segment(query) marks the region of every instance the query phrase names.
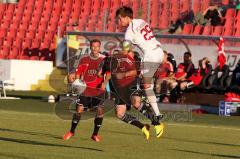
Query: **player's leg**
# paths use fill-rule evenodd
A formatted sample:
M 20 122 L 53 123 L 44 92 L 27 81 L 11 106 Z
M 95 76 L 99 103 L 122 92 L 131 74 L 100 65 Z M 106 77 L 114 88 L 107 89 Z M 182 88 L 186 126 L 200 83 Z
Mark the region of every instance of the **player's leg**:
M 94 121 L 94 129 L 91 137 L 94 141 L 98 142 L 102 139 L 101 138 L 98 134 L 99 130 L 102 125 L 103 119 L 104 110 L 104 106 L 103 106 L 101 101 L 98 99 L 93 98 L 93 101 L 92 101 L 94 105 L 98 105 L 96 109 L 96 115 Z
M 154 111 L 156 116 L 160 116 L 160 112 L 158 107 L 157 102 L 156 96 L 154 90 L 153 91 L 154 86 L 152 80 L 154 79 L 147 77 L 143 77 L 143 80 L 144 84 L 143 84 L 146 96 Z
M 66 133 L 63 137 L 64 140 L 68 140 L 69 139 L 74 135 L 75 131 L 76 128 L 81 118 L 81 114 L 84 110 L 83 104 L 85 103 L 86 99 L 86 97 L 80 96 L 77 101 L 76 104 L 76 111 L 73 115 L 73 118 L 72 119 L 70 131 Z
M 143 77 L 143 85 L 145 92 L 147 98 L 155 113 L 156 117 L 157 118 L 161 119 L 162 117 L 159 110 L 156 97 L 153 88 L 154 86 L 153 81 L 153 77 L 160 64 L 163 59 L 164 54 L 161 48 L 158 49 L 152 52 L 152 54 L 148 54 L 150 53 L 143 55 L 145 56 L 143 60 L 144 70 L 142 71 Z M 163 134 L 164 125 L 161 122 L 160 125 L 155 125 L 154 127 L 156 132 L 156 136 L 159 137 Z M 163 54 L 158 54 L 161 52 Z M 156 58 L 157 57 L 159 58 Z
M 133 107 L 137 110 L 143 115 L 151 121 L 152 125 L 160 125 L 159 120 L 156 116 L 154 112 L 151 108 L 141 101 L 141 97 L 137 95 L 132 95 L 131 98 L 131 102 Z
M 118 118 L 124 122 L 132 125 L 137 127 L 141 129 L 143 134 L 145 135 L 146 139 L 149 139 L 150 135 L 149 130 L 149 126 L 142 123 L 135 117 L 130 114 L 126 113 L 126 105 L 124 104 L 120 104 L 122 105 L 117 105 L 116 108 L 116 114 L 117 118 Z
M 143 85 L 145 92 L 146 96 L 154 111 L 156 115 L 156 116 L 160 116 L 160 112 L 157 103 L 157 101 L 155 93 L 153 89 L 154 87 L 153 81 L 153 77 L 163 59 L 164 55 L 162 49 L 160 48 L 158 48 L 155 50 L 145 52 L 143 59 L 143 70 L 140 71 L 142 71 L 143 79 Z

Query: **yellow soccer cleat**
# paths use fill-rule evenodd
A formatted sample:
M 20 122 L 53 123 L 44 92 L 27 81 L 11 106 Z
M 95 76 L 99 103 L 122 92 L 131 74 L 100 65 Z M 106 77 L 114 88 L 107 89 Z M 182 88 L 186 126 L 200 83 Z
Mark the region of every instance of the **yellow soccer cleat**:
M 156 133 L 156 137 L 159 138 L 160 138 L 163 133 L 164 125 L 162 122 L 160 125 L 155 125 L 154 128 Z
M 150 131 L 149 133 L 150 126 L 149 125 L 145 125 L 142 129 L 142 132 L 146 138 L 148 140 L 150 136 Z

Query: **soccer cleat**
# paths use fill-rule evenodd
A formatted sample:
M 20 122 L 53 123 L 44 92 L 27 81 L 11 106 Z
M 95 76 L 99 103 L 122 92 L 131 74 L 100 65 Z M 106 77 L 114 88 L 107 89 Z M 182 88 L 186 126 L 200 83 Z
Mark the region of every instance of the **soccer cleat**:
M 148 140 L 150 136 L 150 131 L 149 133 L 150 126 L 149 125 L 145 125 L 142 129 L 142 132 L 146 138 Z
M 155 125 L 154 128 L 156 133 L 156 137 L 159 138 L 160 138 L 163 133 L 164 126 L 163 123 L 159 125 Z
M 69 140 L 73 135 L 74 137 L 74 133 L 70 132 L 68 132 L 63 136 L 63 140 Z
M 100 142 L 101 141 L 101 137 L 98 135 L 92 135 L 91 138 L 93 140 L 96 142 Z

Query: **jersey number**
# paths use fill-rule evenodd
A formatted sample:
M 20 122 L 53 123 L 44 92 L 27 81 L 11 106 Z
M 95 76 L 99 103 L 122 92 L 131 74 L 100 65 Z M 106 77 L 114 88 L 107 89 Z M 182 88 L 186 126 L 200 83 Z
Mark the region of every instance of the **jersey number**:
M 150 40 L 154 37 L 152 31 L 152 29 L 148 26 L 150 25 L 145 25 L 141 30 L 141 34 L 143 34 L 145 40 Z

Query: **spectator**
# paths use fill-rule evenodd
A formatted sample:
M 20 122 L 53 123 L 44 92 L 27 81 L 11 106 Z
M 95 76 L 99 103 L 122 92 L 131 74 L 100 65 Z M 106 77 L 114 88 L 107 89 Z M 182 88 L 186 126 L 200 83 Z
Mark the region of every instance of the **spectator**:
M 192 61 L 192 54 L 189 52 L 185 52 L 184 55 L 184 62 L 179 64 L 177 68 L 177 71 L 175 75 L 176 80 L 181 81 L 183 81 L 190 77 L 195 71 L 195 69 L 194 65 Z
M 209 61 L 207 57 L 202 58 L 204 59 L 199 60 L 199 67 L 190 77 L 186 79 L 187 80 L 180 83 L 180 89 L 182 90 L 186 90 L 184 89 L 189 88 L 197 86 L 201 83 L 202 80 L 205 75 L 212 71 L 212 66 L 211 66 Z
M 212 26 L 224 25 L 223 24 L 223 17 L 218 7 L 216 6 L 211 6 L 205 10 L 203 14 L 204 18 L 205 19 L 209 21 Z
M 184 26 L 184 24 L 190 24 L 194 22 L 194 14 L 193 10 L 189 10 L 191 11 L 186 11 L 182 13 L 181 14 L 180 18 L 177 19 L 175 23 L 171 25 L 169 30 L 168 32 L 172 34 L 176 32 L 179 28 L 180 29 L 182 30 Z
M 168 53 L 168 55 L 167 59 L 173 66 L 174 74 L 176 72 L 177 68 L 177 64 L 175 59 L 173 55 L 174 54 Z
M 163 95 L 163 102 L 169 102 L 168 97 L 173 86 L 174 87 L 175 87 L 177 83 L 176 82 L 173 78 L 174 78 L 174 71 L 173 66 L 168 60 L 168 55 L 166 51 L 164 51 L 164 58 L 162 63 L 160 64 L 158 69 L 155 74 L 156 81 L 155 84 L 155 91 L 157 96 L 161 95 L 159 94 Z

